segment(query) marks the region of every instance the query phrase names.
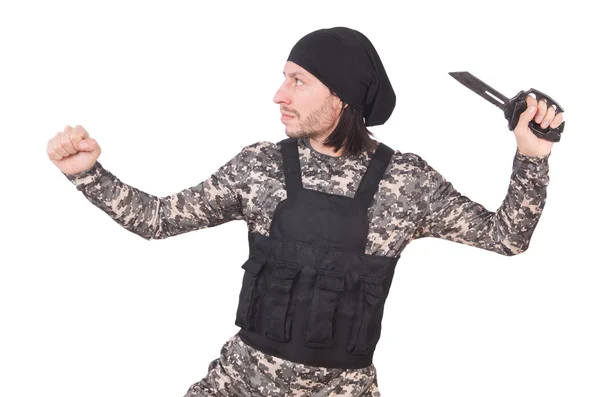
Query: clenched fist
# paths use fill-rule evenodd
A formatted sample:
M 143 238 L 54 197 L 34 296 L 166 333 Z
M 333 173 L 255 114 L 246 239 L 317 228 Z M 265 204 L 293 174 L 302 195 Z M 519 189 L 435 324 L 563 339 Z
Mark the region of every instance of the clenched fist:
M 47 146 L 47 154 L 50 160 L 65 174 L 76 174 L 91 168 L 95 163 L 101 152 L 100 147 L 94 139 L 89 137 L 88 133 L 82 126 L 78 125 L 74 127 L 66 126 L 64 131 L 57 133 L 54 138 L 49 140 Z
M 530 121 L 534 119 L 544 129 L 547 127 L 556 128 L 563 122 L 563 112 L 556 113 L 554 106 L 548 106 L 547 102 L 543 99 L 537 100 L 530 95 L 527 95 L 526 102 L 528 107 L 520 116 L 519 121 L 513 132 L 514 132 L 517 142 L 518 149 L 522 154 L 530 156 L 545 156 L 550 153 L 554 142 L 539 138 L 532 132 L 528 125 Z

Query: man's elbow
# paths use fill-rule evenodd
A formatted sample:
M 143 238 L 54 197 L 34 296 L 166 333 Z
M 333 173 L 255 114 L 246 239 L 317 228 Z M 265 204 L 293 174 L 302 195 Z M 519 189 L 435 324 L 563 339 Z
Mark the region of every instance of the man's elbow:
M 526 246 L 517 247 L 513 246 L 506 246 L 505 249 L 501 252 L 506 256 L 515 256 L 523 253 L 527 251 L 528 247 L 528 245 L 524 245 Z

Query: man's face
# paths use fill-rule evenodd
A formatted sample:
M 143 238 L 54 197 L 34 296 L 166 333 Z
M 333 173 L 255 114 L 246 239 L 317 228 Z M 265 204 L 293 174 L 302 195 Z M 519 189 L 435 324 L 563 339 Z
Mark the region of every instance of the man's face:
M 341 108 L 341 102 L 339 98 L 331 94 L 330 90 L 315 77 L 303 68 L 289 60 L 284 67 L 284 82 L 275 95 L 273 101 L 279 105 L 283 123 L 286 127 L 285 131 L 288 136 L 294 138 L 306 137 L 322 139 L 331 133 L 337 124 Z

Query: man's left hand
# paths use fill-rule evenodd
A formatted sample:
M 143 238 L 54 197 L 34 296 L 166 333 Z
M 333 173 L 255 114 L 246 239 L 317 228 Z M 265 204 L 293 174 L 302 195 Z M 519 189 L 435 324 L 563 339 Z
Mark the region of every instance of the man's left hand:
M 518 151 L 527 156 L 544 156 L 550 153 L 554 142 L 537 137 L 528 126 L 529 122 L 535 118 L 535 122 L 540 123 L 542 128 L 550 127 L 555 128 L 563 122 L 562 112 L 556 115 L 554 106 L 548 106 L 547 102 L 543 99 L 537 100 L 531 95 L 527 95 L 526 100 L 528 107 L 520 116 L 518 123 L 513 132 L 514 132 L 517 142 Z

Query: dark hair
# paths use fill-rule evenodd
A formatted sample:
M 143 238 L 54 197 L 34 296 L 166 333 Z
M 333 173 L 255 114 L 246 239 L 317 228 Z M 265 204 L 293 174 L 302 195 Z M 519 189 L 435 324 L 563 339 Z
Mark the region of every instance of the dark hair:
M 376 141 L 370 137 L 375 135 L 367 129 L 364 121 L 363 110 L 353 107 L 340 99 L 342 103 L 342 111 L 337 125 L 331 133 L 323 143 L 324 146 L 335 148 L 336 153 L 344 146 L 344 151 L 356 156 L 363 151 L 369 150 L 375 147 Z

